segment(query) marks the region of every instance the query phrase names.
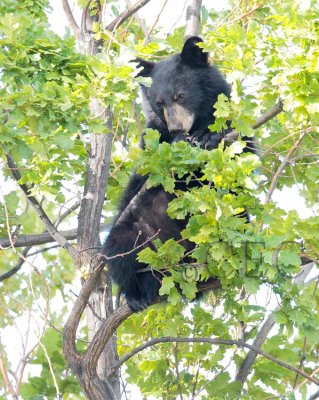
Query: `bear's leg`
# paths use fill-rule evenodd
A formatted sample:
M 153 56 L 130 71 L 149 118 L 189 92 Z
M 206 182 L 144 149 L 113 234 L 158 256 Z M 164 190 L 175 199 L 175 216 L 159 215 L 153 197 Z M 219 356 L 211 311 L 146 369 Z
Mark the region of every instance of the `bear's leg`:
M 118 285 L 122 293 L 125 297 L 132 311 L 136 312 L 144 309 L 153 302 L 158 295 L 158 291 L 160 287 L 160 280 L 154 271 L 146 272 L 138 272 L 148 267 L 147 265 L 140 263 L 136 260 L 137 253 L 143 249 L 138 245 L 147 242 L 147 238 L 137 230 L 134 224 L 123 224 L 115 225 L 111 231 L 103 247 L 102 252 L 108 258 L 106 262 L 108 266 L 112 280 Z

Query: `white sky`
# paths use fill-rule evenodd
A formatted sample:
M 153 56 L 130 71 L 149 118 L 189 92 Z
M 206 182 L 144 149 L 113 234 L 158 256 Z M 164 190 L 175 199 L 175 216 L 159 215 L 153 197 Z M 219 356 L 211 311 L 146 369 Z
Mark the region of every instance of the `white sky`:
M 188 0 L 152 0 L 142 8 L 138 13 L 139 16 L 146 21 L 148 27 L 151 27 L 155 22 L 158 15 L 166 2 L 166 4 L 162 13 L 156 26 L 160 26 L 164 28 L 165 33 L 169 33 L 172 29 L 173 26 L 180 26 L 185 24 L 185 11 L 184 7 Z M 49 21 L 53 28 L 58 34 L 63 35 L 65 32 L 65 27 L 67 24 L 61 0 L 50 0 L 51 7 L 53 8 L 53 12 L 49 16 Z M 208 9 L 212 9 L 221 10 L 227 7 L 227 0 L 220 1 L 216 0 L 203 0 L 202 3 Z M 77 6 L 77 2 L 73 0 L 69 0 L 69 3 L 80 26 L 81 14 Z M 126 1 L 122 0 L 121 2 L 123 11 L 126 7 Z M 134 4 L 137 0 L 130 0 L 130 4 Z M 111 17 L 110 22 L 113 21 Z

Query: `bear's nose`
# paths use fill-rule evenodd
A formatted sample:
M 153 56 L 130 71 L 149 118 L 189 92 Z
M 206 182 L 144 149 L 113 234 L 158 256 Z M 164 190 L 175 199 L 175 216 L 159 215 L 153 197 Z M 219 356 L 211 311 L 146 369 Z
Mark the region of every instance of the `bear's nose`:
M 176 110 L 174 106 L 172 107 L 173 106 L 165 108 L 164 109 L 164 115 L 167 125 L 167 127 L 170 133 L 173 134 L 183 133 L 184 131 L 183 125 L 181 120 L 178 117 Z
M 173 129 L 169 129 L 170 134 L 175 135 L 173 136 L 185 133 L 185 130 L 181 128 L 171 128 Z

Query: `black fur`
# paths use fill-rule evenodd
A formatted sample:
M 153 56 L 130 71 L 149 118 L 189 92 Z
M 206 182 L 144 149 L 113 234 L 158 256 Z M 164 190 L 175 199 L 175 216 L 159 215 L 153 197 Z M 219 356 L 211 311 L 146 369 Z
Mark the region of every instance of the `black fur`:
M 162 108 L 172 106 L 174 99 L 184 108 L 194 115 L 194 121 L 188 133 L 190 141 L 203 148 L 212 149 L 217 147 L 223 137 L 223 133 L 211 133 L 207 127 L 214 122 L 213 107 L 219 94 L 223 93 L 229 97 L 230 88 L 218 70 L 208 64 L 208 55 L 201 50 L 196 44 L 202 41 L 199 37 L 191 37 L 185 43 L 181 54 L 174 55 L 158 63 L 154 63 L 138 59 L 139 75 L 152 78 L 152 84 L 150 88 L 142 86 L 143 104 L 147 120 L 147 127 L 158 130 L 161 135 L 160 141 L 171 143 L 177 140 L 184 133 L 180 128 L 169 131 Z M 136 260 L 136 255 L 141 249 L 132 250 L 147 241 L 146 246 L 153 248 L 152 242 L 147 240 L 159 231 L 158 237 L 163 242 L 171 238 L 180 239 L 180 231 L 185 228 L 187 221 L 173 220 L 168 217 L 166 211 L 169 202 L 173 199 L 173 195 L 166 193 L 162 187 L 155 187 L 145 191 L 138 199 L 138 203 L 121 217 L 122 213 L 133 198 L 140 190 L 148 177 L 134 173 L 131 178 L 123 196 L 119 209 L 118 216 L 110 233 L 103 247 L 103 253 L 109 257 L 115 257 L 108 261 L 109 268 L 113 281 L 118 284 L 133 312 L 144 309 L 156 299 L 161 283 L 161 275 L 156 272 L 136 272 L 148 266 L 140 263 Z M 142 137 L 141 146 L 145 146 Z

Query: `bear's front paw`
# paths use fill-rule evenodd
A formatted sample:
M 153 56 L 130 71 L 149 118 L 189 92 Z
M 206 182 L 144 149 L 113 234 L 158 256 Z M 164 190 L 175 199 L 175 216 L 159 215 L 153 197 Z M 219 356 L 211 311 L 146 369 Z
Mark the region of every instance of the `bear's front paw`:
M 205 149 L 210 150 L 217 148 L 218 148 L 219 145 L 223 138 L 223 135 L 219 133 L 207 133 L 204 138 L 205 143 L 204 146 Z
M 201 132 L 196 132 L 191 136 L 190 141 L 191 145 L 195 145 L 199 146 L 203 149 L 211 150 L 217 148 L 219 144 L 223 138 L 223 136 L 221 133 Z

